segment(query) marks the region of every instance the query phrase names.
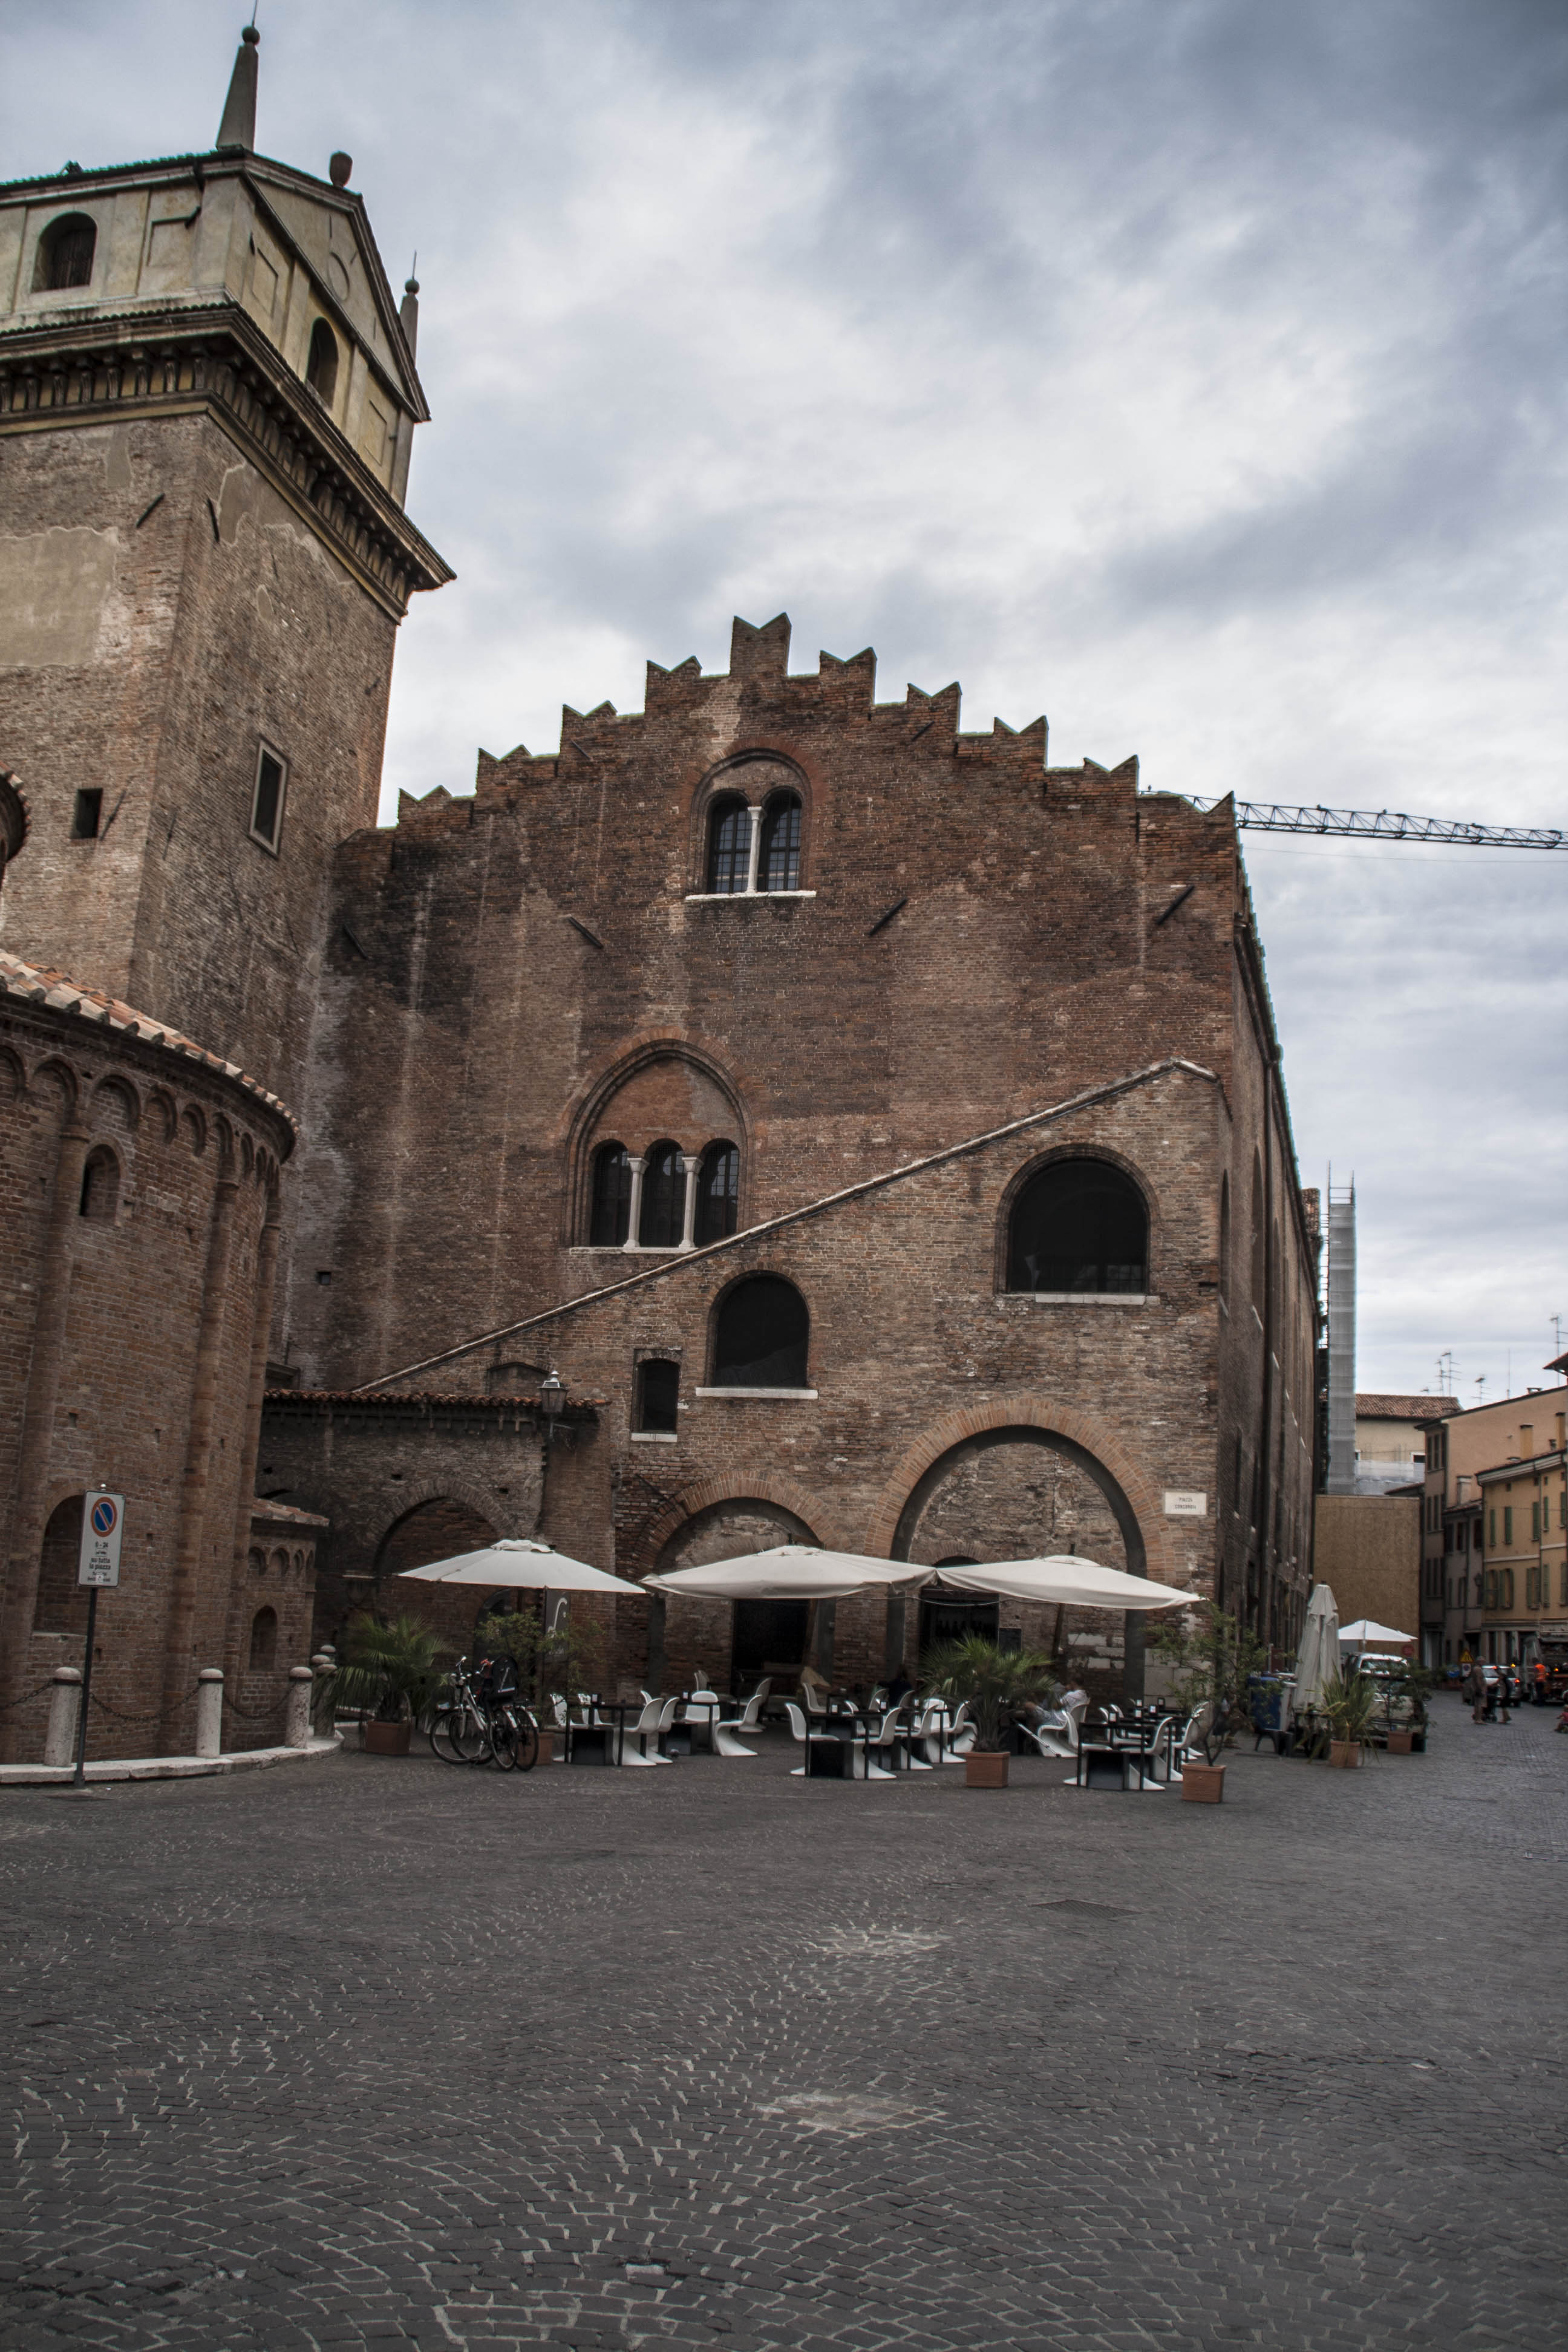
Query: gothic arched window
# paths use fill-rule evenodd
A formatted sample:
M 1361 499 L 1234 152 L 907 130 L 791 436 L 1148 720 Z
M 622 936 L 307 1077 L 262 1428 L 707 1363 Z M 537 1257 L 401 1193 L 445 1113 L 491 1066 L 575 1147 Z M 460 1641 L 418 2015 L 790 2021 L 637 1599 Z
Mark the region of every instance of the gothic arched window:
M 631 1189 L 630 1159 L 623 1144 L 612 1140 L 600 1146 L 594 1157 L 589 1241 L 592 1246 L 621 1246 L 628 1239 Z
M 730 1141 L 711 1143 L 703 1153 L 700 1167 L 694 1238 L 699 1247 L 733 1235 L 738 1225 L 739 1149 Z
M 63 215 L 51 223 L 39 240 L 34 280 L 34 290 L 62 290 L 89 284 L 92 275 L 97 233 L 96 224 L 88 215 L 73 214 Z
M 249 1670 L 253 1672 L 268 1671 L 273 1667 L 276 1660 L 278 1633 L 277 1612 L 270 1607 L 262 1607 L 254 1616 L 250 1632 L 248 1661 Z
M 1018 1192 L 1010 1215 L 1006 1286 L 1011 1292 L 1142 1294 L 1147 1290 L 1149 1225 L 1144 1197 L 1131 1179 L 1107 1162 L 1085 1159 L 1052 1162 L 1031 1178 Z
M 334 397 L 339 362 L 338 341 L 327 320 L 319 318 L 312 328 L 306 373 L 306 381 L 326 405 L 330 406 Z
M 763 1274 L 744 1278 L 725 1295 L 719 1307 L 714 1327 L 713 1384 L 720 1387 L 805 1389 L 808 1384 L 809 1314 L 804 1298 L 790 1282 L 775 1276 Z
M 679 1144 L 666 1140 L 652 1145 L 645 1157 L 637 1240 L 644 1248 L 678 1248 L 683 1239 L 686 1183 L 682 1154 Z
M 802 804 L 798 794 L 785 792 L 773 794 L 764 804 L 756 887 L 760 892 L 795 891 L 799 887 L 802 822 Z
M 79 1208 L 80 1216 L 98 1221 L 113 1222 L 117 1212 L 120 1185 L 120 1167 L 114 1152 L 108 1146 L 98 1146 L 90 1151 L 84 1165 Z
M 744 894 L 748 884 L 752 814 L 745 801 L 737 795 L 724 794 L 714 801 L 709 814 L 706 887 L 709 893 L 723 895 Z

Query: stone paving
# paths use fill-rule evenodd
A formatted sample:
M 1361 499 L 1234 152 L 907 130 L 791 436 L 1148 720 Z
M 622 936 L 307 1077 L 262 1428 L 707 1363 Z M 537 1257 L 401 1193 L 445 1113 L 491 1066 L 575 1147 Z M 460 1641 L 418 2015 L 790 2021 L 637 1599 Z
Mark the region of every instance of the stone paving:
M 1481 1728 L 1445 1698 L 1427 1756 L 1381 1759 L 1358 1774 L 1240 1754 L 1223 1808 L 1063 1789 L 1058 1769 L 1017 1762 L 1006 1794 L 967 1791 L 954 1770 L 880 1785 L 794 1781 L 784 1741 L 751 1764 L 696 1759 L 656 1774 L 554 1769 L 520 1779 L 347 1755 L 306 1774 L 131 1788 L 84 1801 L 31 1790 L 0 1799 L 6 2062 L 20 2116 L 0 2299 L 0 2344 L 229 2352 L 408 2343 L 437 2352 L 721 2345 L 741 2352 L 1012 2347 L 1105 2352 L 1133 2347 L 1547 2347 L 1568 2331 L 1563 1960 L 1568 1874 L 1568 1746 L 1545 1711 Z

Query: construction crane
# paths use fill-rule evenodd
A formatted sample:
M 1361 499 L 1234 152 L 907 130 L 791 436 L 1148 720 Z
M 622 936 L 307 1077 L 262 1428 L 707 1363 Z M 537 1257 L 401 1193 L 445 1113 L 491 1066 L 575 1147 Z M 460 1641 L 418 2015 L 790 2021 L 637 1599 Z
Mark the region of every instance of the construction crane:
M 1568 832 L 1548 828 L 1488 825 L 1462 821 L 1416 817 L 1405 814 L 1256 803 L 1237 800 L 1234 812 L 1238 828 L 1296 834 L 1452 844 L 1465 846 L 1568 851 Z M 1222 804 L 1219 799 L 1193 798 L 1192 805 L 1205 813 Z

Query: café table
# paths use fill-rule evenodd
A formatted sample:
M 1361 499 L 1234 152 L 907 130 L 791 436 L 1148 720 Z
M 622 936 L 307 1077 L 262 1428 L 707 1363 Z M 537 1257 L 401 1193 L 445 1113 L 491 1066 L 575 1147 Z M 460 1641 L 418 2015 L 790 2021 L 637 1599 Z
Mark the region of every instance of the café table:
M 599 1750 L 598 1759 L 607 1766 L 619 1766 L 623 1759 L 627 1717 L 641 1716 L 641 1702 L 610 1702 L 593 1696 L 586 1702 L 587 1720 L 574 1721 L 570 1708 L 564 1732 L 564 1761 L 569 1764 L 579 1760 L 576 1752 L 579 1743 L 586 1743 L 591 1752 L 596 1744 Z

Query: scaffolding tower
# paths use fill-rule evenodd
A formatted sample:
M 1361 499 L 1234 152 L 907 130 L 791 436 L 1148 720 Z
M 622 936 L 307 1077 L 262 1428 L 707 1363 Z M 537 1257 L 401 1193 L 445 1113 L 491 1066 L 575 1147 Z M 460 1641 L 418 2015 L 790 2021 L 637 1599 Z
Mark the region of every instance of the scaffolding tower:
M 1356 1227 L 1354 1182 L 1335 1192 L 1331 1171 L 1328 1187 L 1328 1259 L 1327 1286 L 1328 1366 L 1328 1464 L 1326 1491 L 1331 1495 L 1354 1495 L 1357 1478 L 1355 1411 Z

